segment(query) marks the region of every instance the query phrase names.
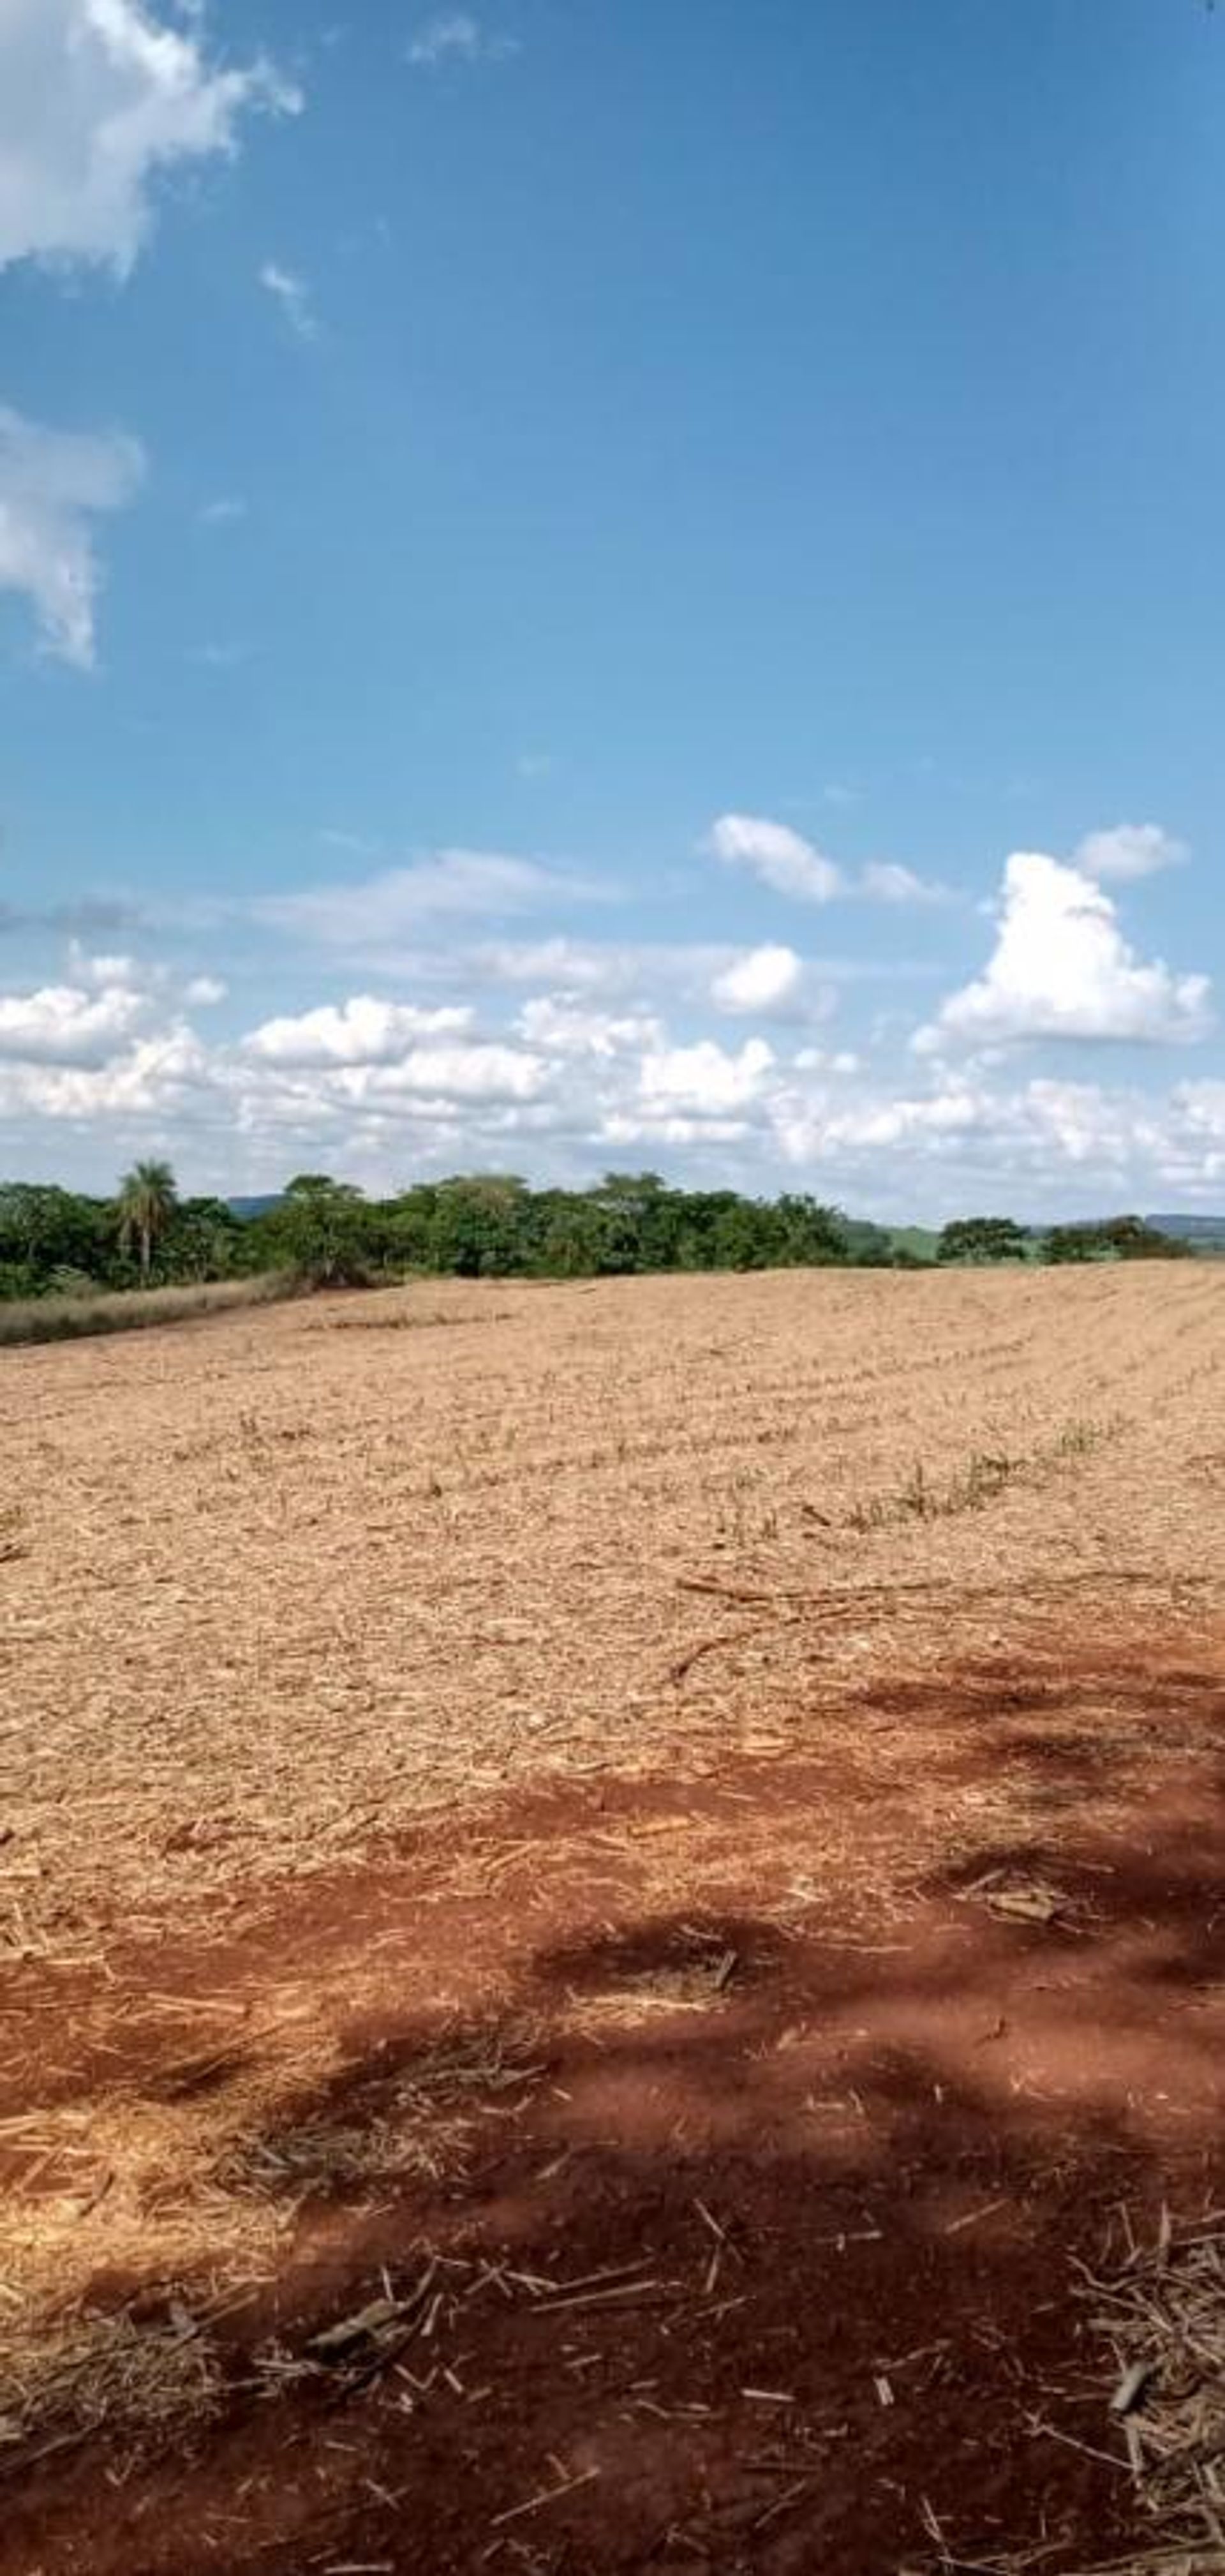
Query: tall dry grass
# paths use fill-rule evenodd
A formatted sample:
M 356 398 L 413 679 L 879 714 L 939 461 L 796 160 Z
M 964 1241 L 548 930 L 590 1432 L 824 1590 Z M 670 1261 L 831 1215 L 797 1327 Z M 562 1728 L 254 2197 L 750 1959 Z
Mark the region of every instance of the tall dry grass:
M 124 1332 L 272 1302 L 296 1293 L 298 1283 L 288 1274 L 279 1272 L 220 1282 L 202 1282 L 140 1290 L 62 1295 L 0 1303 L 0 1347 L 47 1342 L 86 1336 Z

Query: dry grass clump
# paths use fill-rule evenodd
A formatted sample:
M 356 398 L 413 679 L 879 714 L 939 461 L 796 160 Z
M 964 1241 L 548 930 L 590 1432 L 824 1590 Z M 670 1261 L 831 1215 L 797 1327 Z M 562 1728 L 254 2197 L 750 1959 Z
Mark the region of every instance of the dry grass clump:
M 306 2202 L 405 2181 L 429 2183 L 464 2171 L 474 2130 L 491 2100 L 517 2107 L 544 2072 L 530 2019 L 491 2032 L 456 2024 L 414 2054 L 412 2061 L 341 2111 L 285 2111 L 283 2090 L 260 2103 L 254 2077 L 240 2125 L 219 2142 L 209 2115 L 195 2128 L 190 2105 L 129 2104 L 125 2130 L 117 2104 L 112 2135 L 91 2116 L 90 2155 L 106 2150 L 103 2178 L 81 2201 L 56 2195 L 32 2204 L 15 2200 L 3 2247 L 6 2277 L 0 2285 L 0 2477 L 70 2442 L 102 2432 L 133 2451 L 150 2450 L 222 2404 L 225 2378 L 208 2327 L 273 2272 L 279 2244 Z M 160 2284 L 133 2307 L 96 2306 L 91 2283 L 112 2265 Z M 48 2114 L 48 2135 L 40 2140 L 33 2117 L 24 2126 L 46 2159 L 63 2145 Z
M 139 2451 L 179 2437 L 185 2422 L 215 2413 L 220 2401 L 221 2377 L 214 2348 L 201 2323 L 173 2296 L 156 2321 L 137 2318 L 129 2309 L 106 2313 L 84 2305 L 42 2326 L 38 2341 L 0 2329 L 0 2473 L 23 2467 L 47 2452 L 106 2429 Z
M 296 1283 L 286 1273 L 270 1273 L 248 1278 L 109 1293 L 56 1295 L 36 1299 L 0 1301 L 0 1347 L 51 1342 L 87 1336 L 118 1333 L 266 1304 L 296 1294 Z
M 285 2205 L 379 2181 L 413 2178 L 427 2180 L 455 2171 L 464 2154 L 473 2104 L 511 2090 L 521 2094 L 543 2070 L 531 2060 L 528 2031 L 519 2026 L 497 2036 L 456 2030 L 427 2050 L 367 2119 L 312 2115 L 234 2138 L 216 2164 L 212 2179 L 224 2191 Z

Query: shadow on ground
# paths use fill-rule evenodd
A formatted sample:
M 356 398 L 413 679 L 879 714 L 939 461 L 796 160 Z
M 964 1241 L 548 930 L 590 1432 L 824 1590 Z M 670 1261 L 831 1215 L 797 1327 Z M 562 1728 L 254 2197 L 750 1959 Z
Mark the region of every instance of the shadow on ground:
M 970 2567 L 1041 2541 L 1049 2576 L 1115 2555 L 1136 2529 L 1136 2507 L 1105 2406 L 1113 2371 L 1074 2272 L 1155 2226 L 1163 2199 L 1186 2211 L 1212 2205 L 1225 2029 L 1225 1774 L 1201 1760 L 1189 1785 L 1165 1773 L 1124 1834 L 968 1840 L 868 1923 L 828 1884 L 766 1914 L 746 1900 L 766 1842 L 781 1851 L 805 1800 L 828 1796 L 828 1764 L 806 1779 L 797 1761 L 742 1771 L 746 1901 L 647 1908 L 574 1886 L 540 1830 L 530 1860 L 460 1922 L 474 1955 L 496 1926 L 507 1960 L 495 2007 L 422 2009 L 431 1963 L 453 1994 L 457 1935 L 444 1903 L 415 1901 L 411 1862 L 379 1919 L 392 1961 L 377 2013 L 355 1995 L 340 2079 L 281 2099 L 250 2156 L 262 2192 L 285 2203 L 284 2258 L 213 2331 L 225 2378 L 217 2417 L 181 2427 L 177 2453 L 120 2470 L 121 2450 L 71 2446 L 31 2467 L 0 2531 L 0 2568 L 30 2576 L 328 2571 L 719 2571 L 719 2576 L 894 2576 L 902 2569 Z M 276 2179 L 288 2137 L 407 2130 L 420 2150 L 414 2171 Z M 159 2313 L 167 2285 L 111 2276 L 96 2293 Z M 397 1925 L 416 2000 L 401 2012 L 393 2001 Z M 656 1792 L 638 1782 L 629 1804 L 646 1833 Z M 1079 1732 L 1033 1757 L 1075 1766 Z M 1017 1710 L 1000 1707 L 991 1723 L 1006 1747 Z

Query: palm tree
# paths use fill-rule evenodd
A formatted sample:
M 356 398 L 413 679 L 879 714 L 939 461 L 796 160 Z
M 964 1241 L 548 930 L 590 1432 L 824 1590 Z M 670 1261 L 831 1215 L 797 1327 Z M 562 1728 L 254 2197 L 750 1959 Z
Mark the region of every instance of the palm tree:
M 142 1279 L 147 1281 L 154 1245 L 167 1228 L 175 1211 L 177 1192 L 173 1171 L 167 1162 L 153 1160 L 136 1163 L 120 1182 L 117 1201 L 119 1238 L 122 1250 L 129 1252 L 134 1241 L 138 1246 Z

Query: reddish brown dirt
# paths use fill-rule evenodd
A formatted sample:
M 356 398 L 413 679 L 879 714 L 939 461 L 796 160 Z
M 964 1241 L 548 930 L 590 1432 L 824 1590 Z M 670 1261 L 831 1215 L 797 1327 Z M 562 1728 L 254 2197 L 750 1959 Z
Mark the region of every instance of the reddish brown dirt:
M 112 1952 L 105 1971 L 52 1975 L 33 1960 L 12 1977 L 4 2107 L 222 2091 L 243 2064 L 246 2001 L 304 1967 L 322 1995 L 351 1980 L 340 2074 L 280 2110 L 368 2127 L 457 2015 L 472 2032 L 526 2022 L 531 2073 L 478 2101 L 468 2150 L 432 2177 L 345 2188 L 287 2215 L 283 2260 L 219 2328 L 228 2386 L 219 2419 L 187 2428 L 175 2454 L 137 2462 L 100 2439 L 55 2451 L 8 2486 L 0 2532 L 4 2576 L 187 2576 L 187 2571 L 381 2571 L 753 2571 L 755 2576 L 891 2576 L 1050 2541 L 1049 2576 L 1111 2556 L 1135 2530 L 1128 2481 L 1106 2461 L 1109 2365 L 1090 2333 L 1072 2262 L 1153 2224 L 1163 2198 L 1184 2212 L 1212 2205 L 1225 2063 L 1225 1704 L 1220 1663 L 1174 1648 L 1126 1659 L 1132 1705 L 1152 1730 L 1148 1786 L 1103 1829 L 1090 1802 L 1100 1755 L 1075 1716 L 1076 1692 L 989 1661 L 956 1678 L 960 1712 L 981 1710 L 982 1742 L 950 1770 L 950 1798 L 992 1780 L 1037 1689 L 1048 1718 L 1039 1756 L 1087 1820 L 1010 1849 L 991 1838 L 916 1881 L 871 1859 L 905 1843 L 906 1777 L 892 1770 L 874 1802 L 836 1758 L 729 1764 L 714 1781 L 575 1784 L 410 1840 L 375 1864 L 262 1893 L 254 1920 L 222 1916 L 180 1945 Z M 271 2337 L 294 2356 L 317 2329 L 417 2280 L 431 2255 L 444 2297 L 394 2362 L 358 2389 L 321 2375 L 276 2397 L 246 2383 Z M 979 1881 L 1007 1865 L 1052 1883 L 1065 1902 L 1051 1923 L 993 1917 Z M 661 1905 L 658 1856 L 677 1827 L 726 1838 L 717 1905 L 677 1859 L 674 1897 Z M 802 1863 L 809 1821 L 858 1797 L 862 1834 L 815 1885 Z M 885 1712 L 913 1729 L 914 1763 L 955 1688 L 899 1676 Z M 642 2268 L 564 2309 L 530 2283 L 574 2284 L 628 2265 Z M 183 2015 L 153 2030 L 127 2009 L 152 1988 L 183 1998 Z M 165 2281 L 116 2275 L 97 2294 L 165 2306 Z

